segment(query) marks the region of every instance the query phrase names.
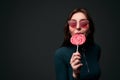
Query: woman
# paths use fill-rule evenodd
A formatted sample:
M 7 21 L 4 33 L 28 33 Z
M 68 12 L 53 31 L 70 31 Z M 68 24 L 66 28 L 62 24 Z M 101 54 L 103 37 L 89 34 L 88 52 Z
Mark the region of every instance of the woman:
M 55 66 L 56 76 L 56 80 L 99 80 L 100 74 L 99 57 L 100 59 L 100 48 L 94 41 L 94 35 L 93 37 L 94 31 L 94 26 L 93 22 L 86 9 L 78 9 L 80 8 L 73 10 L 68 17 L 68 19 L 64 29 L 64 40 L 60 48 L 56 50 L 55 55 Z M 71 44 L 70 40 L 71 36 L 75 35 L 76 34 L 82 34 L 86 36 L 86 42 L 83 44 L 79 46 L 78 52 L 76 52 L 76 46 L 72 44 Z

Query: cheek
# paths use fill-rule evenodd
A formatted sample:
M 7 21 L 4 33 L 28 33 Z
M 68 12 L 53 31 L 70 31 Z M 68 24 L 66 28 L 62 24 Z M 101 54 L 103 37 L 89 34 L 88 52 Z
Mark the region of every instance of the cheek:
M 89 29 L 89 24 L 86 28 L 83 28 L 82 27 L 81 32 L 86 33 L 87 33 L 87 32 Z
M 75 29 L 74 29 L 70 27 L 69 26 L 69 31 L 71 35 L 73 35 L 75 31 Z
M 83 27 L 83 29 L 88 30 L 89 29 L 89 25 L 87 25 Z

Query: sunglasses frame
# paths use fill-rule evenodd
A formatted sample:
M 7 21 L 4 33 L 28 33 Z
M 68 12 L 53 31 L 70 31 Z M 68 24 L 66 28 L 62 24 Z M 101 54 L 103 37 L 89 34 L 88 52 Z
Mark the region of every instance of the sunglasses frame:
M 85 27 L 89 24 L 89 20 L 87 19 L 81 19 L 79 22 L 80 27 L 83 28 L 87 28 Z M 76 28 L 77 26 L 77 21 L 73 19 L 72 19 L 68 21 L 68 25 L 72 27 L 72 28 Z M 72 25 L 73 20 L 74 22 Z M 72 22 L 71 23 L 71 21 L 72 21 Z

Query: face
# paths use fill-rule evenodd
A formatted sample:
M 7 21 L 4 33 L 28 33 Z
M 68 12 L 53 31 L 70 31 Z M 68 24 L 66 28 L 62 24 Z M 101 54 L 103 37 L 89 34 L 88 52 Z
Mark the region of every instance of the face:
M 89 21 L 88 21 L 86 16 L 81 12 L 78 12 L 74 14 L 73 15 L 69 21 L 68 20 L 69 28 L 69 29 L 71 36 L 75 34 L 80 34 L 81 33 L 85 35 L 87 35 L 87 31 L 89 30 Z

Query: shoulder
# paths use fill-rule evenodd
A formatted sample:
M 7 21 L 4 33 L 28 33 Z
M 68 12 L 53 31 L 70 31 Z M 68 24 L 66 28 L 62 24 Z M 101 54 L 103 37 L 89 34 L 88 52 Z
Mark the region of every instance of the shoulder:
M 73 53 L 74 51 L 75 53 L 76 47 L 61 47 L 56 50 L 54 55 L 56 56 L 54 57 L 61 58 L 66 58 L 64 59 L 70 58 Z
M 99 60 L 101 55 L 101 47 L 97 44 L 95 42 L 94 46 L 94 50 L 96 54 L 97 58 L 97 60 Z
M 65 55 L 66 52 L 68 52 L 68 48 L 66 47 L 61 47 L 55 50 L 55 56 L 60 56 Z
M 58 63 L 62 63 L 60 62 L 64 63 L 67 63 L 69 59 L 70 54 L 68 53 L 70 53 L 70 49 L 67 47 L 61 47 L 57 49 L 56 50 L 54 56 L 55 62 Z
M 88 51 L 92 51 L 96 52 L 101 51 L 101 47 L 96 43 L 95 43 L 91 45 L 90 45 L 86 48 Z
M 96 43 L 95 42 L 93 46 L 95 50 L 100 51 L 101 51 L 101 49 L 100 45 L 99 45 Z

